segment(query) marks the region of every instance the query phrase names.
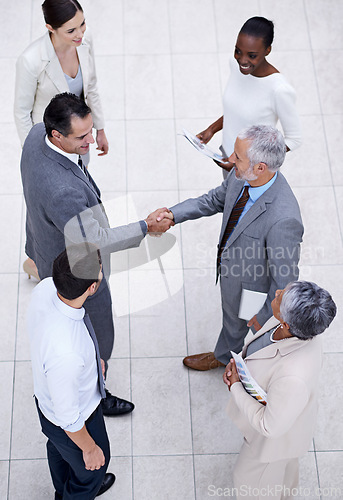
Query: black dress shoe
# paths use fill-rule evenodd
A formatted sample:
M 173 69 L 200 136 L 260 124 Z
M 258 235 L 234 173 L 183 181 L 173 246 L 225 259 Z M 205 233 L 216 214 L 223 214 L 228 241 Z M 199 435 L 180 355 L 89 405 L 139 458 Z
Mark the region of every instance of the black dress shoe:
M 110 473 L 106 473 L 99 491 L 96 496 L 99 496 L 106 492 L 114 483 L 116 478 L 114 474 Z
M 101 403 L 103 415 L 108 416 L 112 416 L 121 415 L 132 412 L 134 408 L 134 404 L 128 401 L 124 400 L 112 395 L 106 388 L 105 390 L 106 394 L 106 398 L 102 399 Z

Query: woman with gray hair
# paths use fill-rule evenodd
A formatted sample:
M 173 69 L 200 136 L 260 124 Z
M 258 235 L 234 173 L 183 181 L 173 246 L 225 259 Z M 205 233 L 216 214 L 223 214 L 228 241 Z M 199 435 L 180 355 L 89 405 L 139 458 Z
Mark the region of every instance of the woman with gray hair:
M 244 442 L 234 470 L 234 485 L 237 499 L 260 499 L 268 497 L 275 499 L 293 498 L 297 491 L 298 479 L 298 458 L 307 452 L 314 434 L 318 399 L 318 383 L 323 354 L 320 335 L 330 324 L 336 314 L 336 306 L 330 294 L 314 283 L 303 281 L 291 282 L 284 290 L 277 290 L 272 305 L 273 315 L 255 335 L 249 332 L 242 354 L 251 375 L 267 395 L 265 406 L 247 392 L 239 378 L 234 360 L 227 365 L 223 378 L 232 394 L 227 411 L 244 435 Z

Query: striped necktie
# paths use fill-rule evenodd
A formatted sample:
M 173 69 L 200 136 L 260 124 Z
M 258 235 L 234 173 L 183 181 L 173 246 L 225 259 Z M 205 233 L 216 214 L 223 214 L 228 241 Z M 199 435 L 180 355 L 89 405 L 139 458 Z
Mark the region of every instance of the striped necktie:
M 217 273 L 216 282 L 218 281 L 218 277 L 220 273 L 220 267 L 221 257 L 224 249 L 228 240 L 238 221 L 249 198 L 249 193 L 248 191 L 250 186 L 245 186 L 242 196 L 238 200 L 233 208 L 231 213 L 225 230 L 220 244 L 218 248 L 217 259 Z
M 95 333 L 89 316 L 86 312 L 84 316 L 84 321 L 85 325 L 94 344 L 96 356 L 98 376 L 98 382 L 100 393 L 102 398 L 106 398 L 106 395 L 104 387 L 104 379 L 103 377 L 101 364 L 100 355 L 98 344 Z

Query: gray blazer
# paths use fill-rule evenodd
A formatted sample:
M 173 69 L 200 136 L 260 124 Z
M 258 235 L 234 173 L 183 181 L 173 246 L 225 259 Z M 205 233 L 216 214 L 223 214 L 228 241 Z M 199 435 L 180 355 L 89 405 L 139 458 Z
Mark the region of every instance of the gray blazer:
M 101 203 L 100 192 L 92 178 L 88 180 L 78 166 L 67 158 L 48 147 L 45 142 L 45 130 L 44 123 L 39 123 L 32 128 L 24 144 L 21 161 L 21 170 L 24 193 L 27 209 L 26 231 L 27 237 L 25 251 L 35 261 L 41 279 L 51 275 L 53 261 L 56 257 L 66 246 L 64 230 L 67 223 L 74 228 L 67 234 L 67 242 L 79 243 L 85 240 L 95 243 L 102 251 L 105 276 L 109 274 L 109 253 L 138 246 L 144 237 L 140 222 L 110 229 L 106 214 Z
M 299 274 L 298 265 L 303 228 L 299 207 L 296 199 L 284 176 L 279 172 L 276 180 L 273 184 L 253 205 L 236 226 L 230 237 L 221 259 L 221 285 L 225 301 L 223 307 L 230 309 L 233 314 L 237 314 L 241 295 L 242 288 L 268 293 L 267 300 L 257 316 L 258 321 L 262 326 L 268 318 L 272 316 L 271 305 L 276 289 L 284 288 L 289 282 L 297 279 Z M 197 198 L 188 200 L 171 207 L 176 223 L 211 215 L 223 211 L 223 220 L 219 240 L 219 244 L 225 230 L 230 214 L 238 196 L 245 182 L 236 179 L 233 169 L 228 176 L 220 186 Z

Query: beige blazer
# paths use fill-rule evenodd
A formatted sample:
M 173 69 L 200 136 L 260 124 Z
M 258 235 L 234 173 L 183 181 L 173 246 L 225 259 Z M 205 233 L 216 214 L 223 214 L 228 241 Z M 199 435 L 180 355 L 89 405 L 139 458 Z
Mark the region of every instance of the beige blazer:
M 241 383 L 234 383 L 231 389 L 231 396 L 228 408 L 229 415 L 243 434 L 249 444 L 256 459 L 261 462 L 268 462 L 299 457 L 308 451 L 314 432 L 317 410 L 319 373 L 322 363 L 322 351 L 321 338 L 317 336 L 312 339 L 304 341 L 293 337 L 268 346 L 247 357 L 245 360 L 251 374 L 267 394 L 267 405 L 263 406 L 246 392 Z M 272 316 L 255 335 L 249 332 L 242 352 L 243 357 L 250 342 L 278 324 L 278 320 Z
M 48 32 L 35 41 L 25 50 L 17 60 L 16 69 L 15 97 L 14 106 L 14 117 L 19 137 L 22 145 L 33 125 L 42 121 L 45 108 L 56 94 L 69 91 L 68 85 Z M 83 90 L 85 99 L 92 111 L 94 126 L 97 130 L 104 129 L 104 120 L 99 96 L 97 88 L 97 82 L 92 42 L 88 28 L 81 44 L 77 49 L 83 80 Z

